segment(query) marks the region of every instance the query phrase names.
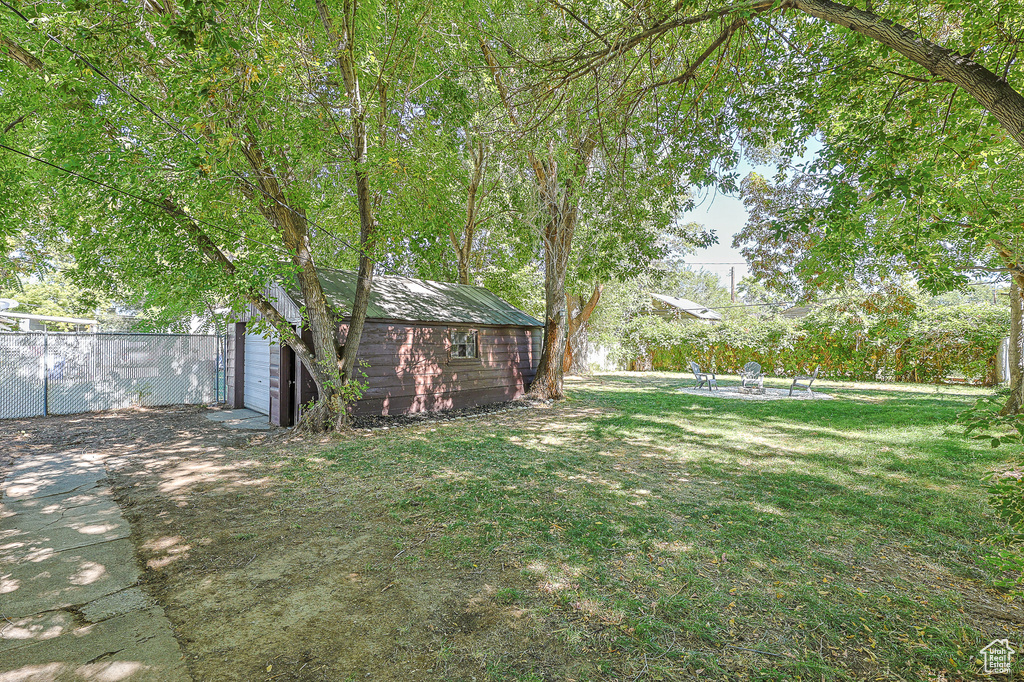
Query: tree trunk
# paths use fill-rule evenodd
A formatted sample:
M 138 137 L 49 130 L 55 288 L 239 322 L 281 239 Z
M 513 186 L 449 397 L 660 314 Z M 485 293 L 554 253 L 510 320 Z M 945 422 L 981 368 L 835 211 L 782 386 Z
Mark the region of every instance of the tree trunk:
M 564 360 L 568 319 L 565 294 L 565 278 L 578 216 L 579 200 L 577 192 L 585 181 L 597 144 L 597 139 L 591 134 L 584 134 L 579 137 L 570 173 L 561 180 L 553 142 L 549 144 L 547 158 L 542 160 L 533 152 L 529 152 L 528 158 L 535 175 L 540 205 L 548 214 L 542 233 L 545 264 L 545 334 L 537 374 L 528 393 L 533 397 L 540 399 L 564 399 L 563 386 Z M 518 127 L 519 123 L 514 106 L 502 82 L 498 62 L 486 42 L 481 40 L 481 48 L 511 122 Z
M 338 379 L 338 352 L 336 338 L 337 321 L 331 311 L 320 282 L 310 249 L 305 216 L 293 216 L 292 223 L 301 223 L 300 229 L 292 228 L 286 231 L 295 231 L 291 239 L 286 238 L 286 243 L 294 242 L 292 260 L 299 266 L 298 277 L 304 304 L 304 321 L 311 334 L 315 356 L 311 367 L 310 359 L 297 352 L 300 361 L 304 364 L 316 383 L 319 399 L 324 405 L 322 418 L 318 422 L 315 416 L 311 415 L 306 425 L 318 431 L 330 428 L 332 420 L 337 420 L 338 410 L 334 398 L 340 386 Z M 292 349 L 296 351 L 296 344 L 283 337 Z
M 545 271 L 545 295 L 546 311 L 544 343 L 537 373 L 530 390 L 530 396 L 540 399 L 564 399 L 563 381 L 568 321 L 565 288 L 565 280 L 578 214 L 579 198 L 575 189 L 583 183 L 596 146 L 595 139 L 588 138 L 581 141 L 576 159 L 574 173 L 562 182 L 559 177 L 558 164 L 552 151 L 543 162 L 531 153 L 529 157 L 534 171 L 541 205 L 546 209 L 549 216 L 543 232 Z
M 564 374 L 577 375 L 584 375 L 589 373 L 588 356 L 589 347 L 588 338 L 588 322 L 595 309 L 603 290 L 603 285 L 595 285 L 589 300 L 584 302 L 582 296 L 571 294 L 566 294 L 568 315 L 567 343 L 563 367 Z
M 298 228 L 294 224 L 284 232 L 295 246 L 293 260 L 302 268 L 299 278 L 304 300 L 313 302 L 312 306 L 306 305 L 306 319 L 313 341 L 312 348 L 296 333 L 290 322 L 280 314 L 262 292 L 250 292 L 245 298 L 274 328 L 282 342 L 289 346 L 309 372 L 317 388 L 323 407 L 304 416 L 301 426 L 315 430 L 329 429 L 336 417 L 332 410 L 333 396 L 337 386 L 337 349 L 335 341 L 335 324 L 308 251 L 308 240 L 302 239 L 296 241 L 296 233 L 305 229 L 304 219 Z M 186 212 L 168 197 L 162 204 L 165 211 L 183 219 L 186 228 L 208 260 L 220 267 L 231 277 L 238 272 L 233 262 Z
M 316 431 L 327 430 L 334 427 L 342 412 L 338 397 L 341 388 L 337 339 L 337 321 L 324 294 L 312 253 L 305 211 L 292 206 L 277 173 L 268 161 L 256 132 L 247 125 L 234 128 L 244 141 L 241 150 L 253 172 L 251 177 L 239 175 L 238 181 L 243 193 L 252 201 L 264 196 L 273 203 L 259 201 L 258 209 L 268 222 L 278 229 L 284 246 L 290 254 L 302 292 L 304 308 L 303 319 L 312 337 L 314 354 L 312 359 L 300 351 L 302 340 L 291 331 L 287 322 L 277 321 L 265 311 L 261 311 L 274 325 L 280 336 L 295 352 L 316 383 L 319 397 L 317 406 L 304 414 L 301 426 Z M 285 152 L 278 150 L 276 155 L 283 156 Z
M 457 235 L 453 229 L 449 234 L 450 240 L 456 253 L 458 273 L 458 283 L 466 285 L 470 284 L 470 260 L 475 232 L 479 218 L 480 190 L 486 166 L 486 150 L 483 141 L 469 139 L 466 144 L 472 164 L 469 171 L 466 206 L 466 218 L 462 235 Z
M 1010 296 L 1010 331 L 1009 354 L 1010 376 L 1010 393 L 1001 413 L 1005 415 L 1010 414 L 1020 414 L 1024 403 L 1024 342 L 1024 326 L 1021 321 L 1024 316 L 1024 276 L 1015 276 L 1011 279 Z
M 571 241 L 571 232 L 575 223 L 575 212 L 570 216 L 562 214 L 551 217 L 544 231 L 545 292 L 546 313 L 544 342 L 536 376 L 530 388 L 530 395 L 535 398 L 557 400 L 563 399 L 563 365 L 566 346 L 567 314 L 565 291 L 565 278 Z
M 353 381 L 356 377 L 356 360 L 364 326 L 373 276 L 374 264 L 371 255 L 376 235 L 376 227 L 368 173 L 366 117 L 367 113 L 363 104 L 354 49 L 357 27 L 355 0 L 343 0 L 342 5 L 342 32 L 335 33 L 332 21 L 324 0 L 316 0 L 315 3 L 322 23 L 329 38 L 334 41 L 337 62 L 349 101 L 348 112 L 351 122 L 351 135 L 353 171 L 356 182 L 356 196 L 360 219 L 360 253 L 358 278 L 349 327 L 340 361 L 341 396 L 345 402 L 355 401 L 361 391 Z M 382 107 L 381 116 L 385 116 L 386 92 L 384 84 L 379 82 L 378 86 Z M 339 426 L 346 424 L 348 417 L 348 404 L 340 409 Z

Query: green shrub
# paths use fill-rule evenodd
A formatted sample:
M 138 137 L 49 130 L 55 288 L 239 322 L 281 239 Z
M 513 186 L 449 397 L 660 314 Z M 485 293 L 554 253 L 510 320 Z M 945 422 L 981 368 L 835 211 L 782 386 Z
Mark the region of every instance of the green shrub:
M 749 361 L 758 362 L 767 374 L 786 375 L 809 372 L 819 366 L 822 376 L 839 379 L 936 383 L 957 379 L 992 385 L 995 381 L 996 353 L 1009 328 L 1008 311 L 997 307 L 973 304 L 941 307 L 921 307 L 907 296 L 876 296 L 845 300 L 817 308 L 808 316 L 797 321 L 780 318 L 747 319 L 710 325 L 698 322 L 675 322 L 652 316 L 637 316 L 626 325 L 622 351 L 627 362 L 657 370 L 686 372 L 690 359 L 710 371 L 735 374 Z

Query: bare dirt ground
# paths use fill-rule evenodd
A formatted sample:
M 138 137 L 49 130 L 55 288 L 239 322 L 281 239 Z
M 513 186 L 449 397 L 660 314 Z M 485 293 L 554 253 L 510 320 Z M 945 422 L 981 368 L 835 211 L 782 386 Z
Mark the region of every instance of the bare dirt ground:
M 495 597 L 500 590 L 520 588 L 523 579 L 517 571 L 501 564 L 451 565 L 423 550 L 442 533 L 428 518 L 398 526 L 384 505 L 343 484 L 291 486 L 273 473 L 281 461 L 272 454 L 283 433 L 259 436 L 231 430 L 205 419 L 200 408 L 177 407 L 18 420 L 0 422 L 0 477 L 5 457 L 83 447 L 104 456 L 107 472 L 132 531 L 137 560 L 144 569 L 144 586 L 166 609 L 195 681 L 212 681 L 485 680 L 496 664 L 512 679 L 560 679 L 572 679 L 572 663 L 542 622 Z M 320 445 L 319 439 L 290 438 L 286 445 L 291 453 Z M 395 542 L 400 536 L 408 549 L 396 553 Z

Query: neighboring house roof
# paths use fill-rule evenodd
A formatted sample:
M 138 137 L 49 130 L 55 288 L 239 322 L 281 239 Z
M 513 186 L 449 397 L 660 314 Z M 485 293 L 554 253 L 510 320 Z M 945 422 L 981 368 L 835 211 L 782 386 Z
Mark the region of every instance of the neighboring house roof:
M 64 323 L 79 326 L 96 327 L 100 324 L 96 319 L 77 318 L 57 316 L 27 314 L 23 313 L 12 313 L 7 310 L 3 310 L 0 314 L 0 323 L 10 325 L 19 320 L 25 320 L 43 322 L 51 322 Z
M 430 322 L 542 327 L 543 323 L 516 308 L 485 288 L 473 286 L 385 275 L 374 275 L 366 318 Z M 339 316 L 344 318 L 350 316 L 358 273 L 320 268 L 318 274 L 326 297 Z M 304 303 L 298 283 L 294 281 L 283 287 L 289 298 L 300 305 Z
M 707 320 L 718 321 L 722 319 L 721 314 L 717 313 L 702 305 L 692 301 L 654 293 L 650 293 L 651 297 L 655 300 L 655 306 L 674 313 L 680 312 L 698 319 Z M 658 302 L 663 305 L 658 306 Z
M 806 317 L 811 312 L 812 308 L 811 306 L 795 306 L 784 310 L 778 314 L 782 317 L 792 319 L 796 319 Z

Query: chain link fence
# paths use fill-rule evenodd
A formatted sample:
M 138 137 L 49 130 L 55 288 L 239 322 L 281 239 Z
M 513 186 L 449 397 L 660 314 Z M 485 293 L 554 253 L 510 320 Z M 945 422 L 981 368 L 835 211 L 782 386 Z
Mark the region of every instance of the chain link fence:
M 221 336 L 157 334 L 0 333 L 0 419 L 118 409 L 128 407 L 221 402 L 226 394 L 224 383 L 224 340 Z

